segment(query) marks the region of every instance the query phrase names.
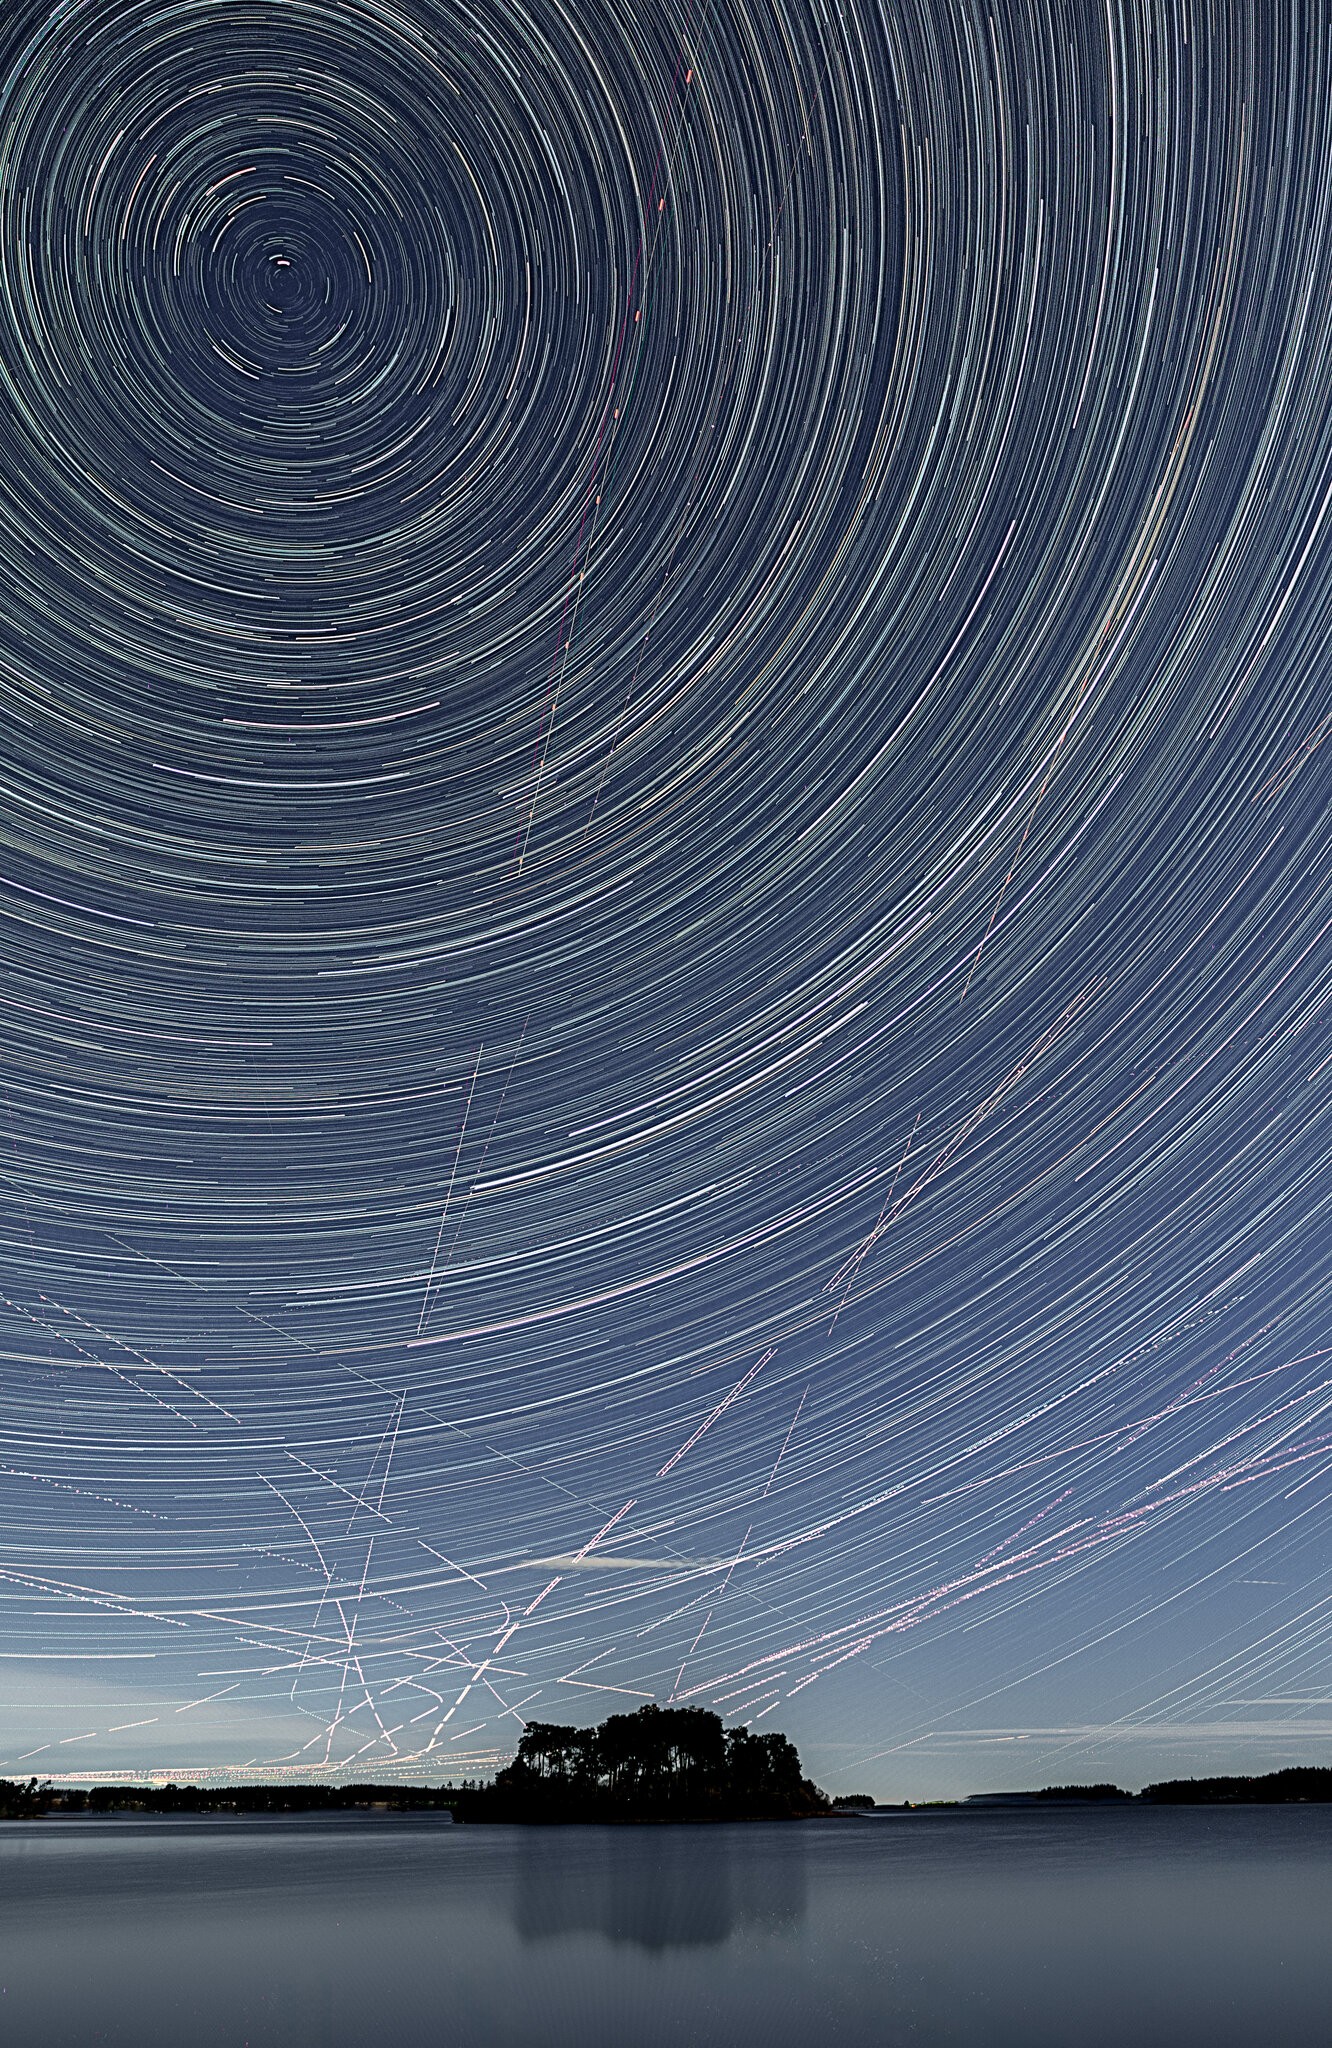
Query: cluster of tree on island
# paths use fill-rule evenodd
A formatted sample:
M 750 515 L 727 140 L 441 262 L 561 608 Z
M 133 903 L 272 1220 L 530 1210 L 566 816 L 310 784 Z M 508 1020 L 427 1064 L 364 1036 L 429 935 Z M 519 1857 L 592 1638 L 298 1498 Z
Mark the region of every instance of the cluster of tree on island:
M 526 1725 L 514 1762 L 498 1774 L 487 1795 L 497 1818 L 798 1818 L 828 1812 L 830 1802 L 803 1774 L 796 1747 L 780 1733 L 756 1735 L 742 1727 L 727 1731 L 718 1715 L 699 1708 L 647 1706 L 632 1714 L 613 1715 L 594 1729 L 535 1722 Z
M 270 1814 L 336 1811 L 445 1812 L 458 1821 L 540 1822 L 649 1820 L 798 1819 L 875 1809 L 871 1794 L 845 1794 L 831 1800 L 804 1776 L 795 1746 L 781 1734 L 726 1728 L 718 1716 L 703 1709 L 646 1706 L 632 1714 L 618 1714 L 591 1728 L 528 1722 L 513 1761 L 489 1784 L 438 1785 L 302 1782 L 218 1786 L 120 1784 L 77 1787 L 36 1779 L 0 1782 L 0 1819 L 34 1819 L 53 1814 Z M 1157 1805 L 1332 1802 L 1332 1767 L 1295 1767 L 1262 1776 L 1176 1780 L 1150 1785 L 1136 1796 L 1110 1784 L 1050 1786 L 1036 1792 L 977 1795 L 966 1801 L 930 1802 L 938 1807 L 1131 1801 Z

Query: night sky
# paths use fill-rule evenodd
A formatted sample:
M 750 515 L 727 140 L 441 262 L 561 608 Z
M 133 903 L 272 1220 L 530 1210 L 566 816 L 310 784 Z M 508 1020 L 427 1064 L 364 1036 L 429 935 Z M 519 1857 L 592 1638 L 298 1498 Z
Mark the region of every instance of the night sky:
M 1325 10 L 1166 0 L 641 0 L 61 0 L 11 0 L 0 27 L 0 1528 L 0 1773 L 478 1776 L 512 1751 L 523 1718 L 592 1721 L 655 1697 L 789 1733 L 822 1784 L 898 1797 L 1325 1761 L 1332 1728 L 1332 870 L 1326 814 L 1332 707 L 1332 38 Z

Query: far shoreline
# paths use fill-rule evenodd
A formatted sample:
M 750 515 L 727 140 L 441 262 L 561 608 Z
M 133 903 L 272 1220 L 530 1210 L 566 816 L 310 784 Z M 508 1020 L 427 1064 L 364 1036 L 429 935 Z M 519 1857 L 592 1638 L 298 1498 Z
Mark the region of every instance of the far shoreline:
M 0 1821 L 131 1819 L 298 1820 L 352 1818 L 374 1824 L 433 1818 L 445 1824 L 504 1825 L 550 1829 L 567 1826 L 654 1827 L 861 1820 L 956 1815 L 970 1817 L 1207 1807 L 1233 1810 L 1257 1807 L 1332 1804 L 1332 1768 L 1308 1765 L 1261 1775 L 1162 1781 L 1134 1793 L 1109 1785 L 1047 1787 L 1040 1790 L 973 1794 L 957 1800 L 881 1803 L 866 1795 L 846 1795 L 781 1811 L 733 1811 L 718 1803 L 702 1810 L 640 1811 L 567 1799 L 528 1807 L 511 1795 L 497 1799 L 495 1785 L 326 1784 L 317 1781 L 217 1786 L 170 1782 L 75 1786 L 50 1780 L 0 1781 Z

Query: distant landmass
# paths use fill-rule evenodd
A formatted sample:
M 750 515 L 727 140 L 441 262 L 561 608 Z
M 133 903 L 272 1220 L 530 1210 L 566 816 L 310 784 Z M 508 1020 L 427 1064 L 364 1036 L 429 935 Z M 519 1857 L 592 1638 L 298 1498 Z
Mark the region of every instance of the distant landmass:
M 80 1787 L 33 1779 L 23 1782 L 0 1780 L 0 1819 L 24 1819 L 66 1815 L 142 1814 L 147 1815 L 273 1815 L 345 1811 L 415 1813 L 434 1811 L 450 1813 L 461 1795 L 458 1788 L 365 1783 L 338 1785 L 293 1782 L 212 1787 L 173 1783 L 148 1785 L 115 1784 Z
M 1216 1804 L 1332 1803 L 1332 1767 L 1295 1767 L 1260 1776 L 1233 1776 L 1165 1781 L 1149 1785 L 1136 1795 L 1108 1783 L 1053 1786 L 1036 1791 L 977 1794 L 962 1802 L 939 1802 L 971 1809 L 979 1807 L 1069 1803 Z
M 1260 1777 L 1221 1777 L 1192 1780 L 1171 1780 L 1147 1787 L 1140 1796 L 1145 1801 L 1161 1804 L 1233 1804 L 1302 1802 L 1325 1803 L 1332 1801 L 1332 1768 L 1312 1767 L 1292 1767 Z
M 868 1794 L 845 1794 L 831 1800 L 804 1776 L 795 1746 L 779 1732 L 757 1736 L 744 1729 L 725 1730 L 719 1717 L 701 1709 L 645 1707 L 633 1715 L 616 1715 L 592 1729 L 533 1722 L 526 1727 L 514 1761 L 489 1784 L 442 1785 L 287 1783 L 203 1787 L 189 1784 L 71 1786 L 36 1779 L 0 1782 L 0 1820 L 82 1815 L 272 1815 L 335 1812 L 441 1814 L 460 1822 L 553 1823 L 607 1821 L 776 1820 L 855 1816 L 860 1813 L 1056 1806 L 1061 1804 L 1208 1805 L 1332 1803 L 1332 1767 L 1291 1767 L 1270 1774 L 1162 1781 L 1133 1794 L 1109 1783 L 1051 1786 L 1028 1792 L 980 1793 L 963 1800 L 885 1807 Z

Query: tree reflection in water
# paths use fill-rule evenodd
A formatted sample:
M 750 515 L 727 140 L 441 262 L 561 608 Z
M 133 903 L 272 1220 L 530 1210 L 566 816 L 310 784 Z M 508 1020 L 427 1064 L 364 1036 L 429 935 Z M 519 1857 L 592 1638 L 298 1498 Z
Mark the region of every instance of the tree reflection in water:
M 793 1852 L 799 1825 L 752 1825 L 522 1829 L 513 1899 L 513 1926 L 525 1942 L 555 1939 L 590 1933 L 652 1951 L 723 1944 L 738 1930 L 792 1935 L 803 1924 L 807 1902 L 805 1855 Z

